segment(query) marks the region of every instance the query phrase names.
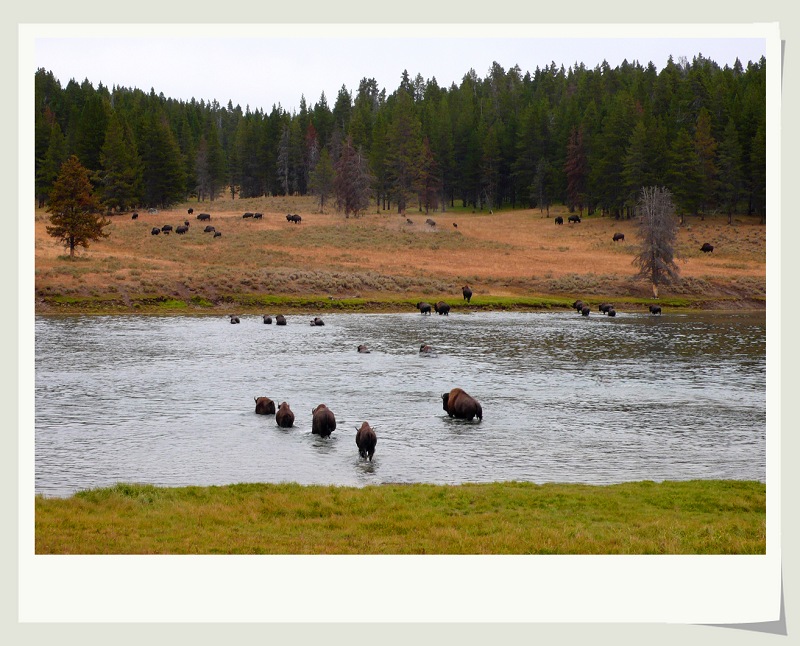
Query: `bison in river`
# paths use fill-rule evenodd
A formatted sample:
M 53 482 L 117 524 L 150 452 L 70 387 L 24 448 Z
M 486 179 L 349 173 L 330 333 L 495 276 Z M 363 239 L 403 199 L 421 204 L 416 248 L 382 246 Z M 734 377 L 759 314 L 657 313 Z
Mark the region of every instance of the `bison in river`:
M 429 303 L 425 302 L 419 302 L 416 304 L 416 308 L 420 310 L 421 314 L 426 314 L 430 315 L 431 313 L 431 306 Z
M 714 246 L 708 243 L 704 243 L 700 249 L 702 252 L 706 253 L 713 252 L 714 248 Z
M 312 410 L 312 434 L 319 435 L 322 437 L 328 437 L 336 429 L 336 421 L 333 412 L 324 404 L 320 404 Z
M 268 415 L 275 414 L 276 410 L 274 401 L 266 397 L 254 397 L 255 403 L 255 413 L 262 415 Z
M 310 321 L 310 325 L 313 326 L 323 326 L 325 325 L 324 321 L 320 318 L 316 317 Z
M 374 454 L 377 441 L 375 430 L 366 421 L 362 423 L 360 428 L 356 427 L 357 433 L 355 439 L 356 444 L 358 448 L 360 456 L 371 461 Z
M 590 313 L 590 309 L 588 305 L 583 305 L 580 311 L 582 316 L 588 317 Z
M 465 300 L 469 303 L 473 293 L 469 286 L 463 286 L 462 289 L 462 293 L 464 300 Z
M 652 315 L 656 314 L 661 315 L 663 309 L 659 306 L 651 304 L 649 307 L 649 310 Z
M 615 317 L 616 316 L 616 312 L 613 306 L 611 307 L 610 307 L 606 313 L 607 315 L 611 317 Z
M 443 408 L 449 416 L 470 421 L 476 417 L 482 421 L 482 408 L 479 402 L 460 388 L 454 388 L 448 393 L 442 394 Z
M 582 309 L 584 305 L 584 304 L 582 300 L 577 300 L 573 303 L 572 307 L 576 309 L 580 313 Z
M 619 241 L 624 241 L 625 237 L 623 233 L 618 232 L 613 235 L 612 239 L 614 242 Z
M 422 344 L 419 349 L 420 354 L 433 354 L 434 352 L 432 346 L 426 344 Z
M 282 402 L 279 406 L 275 414 L 275 419 L 278 426 L 282 428 L 289 428 L 293 426 L 294 420 L 294 415 L 287 402 Z
M 360 353 L 370 353 L 370 351 L 367 346 L 362 344 L 357 347 L 357 351 Z
M 262 316 L 263 320 L 263 323 L 266 324 L 272 324 L 272 317 L 268 315 L 264 315 Z
M 285 316 L 281 314 L 280 314 L 275 317 L 276 322 L 276 325 L 281 326 L 285 326 L 287 323 Z
M 438 301 L 434 306 L 436 313 L 440 315 L 449 315 L 450 305 L 442 301 Z
M 598 308 L 599 311 L 605 314 L 608 314 L 609 309 L 613 309 L 613 305 L 608 303 L 601 303 Z
M 231 324 L 239 324 L 240 322 L 240 320 L 238 316 L 233 315 L 229 315 Z

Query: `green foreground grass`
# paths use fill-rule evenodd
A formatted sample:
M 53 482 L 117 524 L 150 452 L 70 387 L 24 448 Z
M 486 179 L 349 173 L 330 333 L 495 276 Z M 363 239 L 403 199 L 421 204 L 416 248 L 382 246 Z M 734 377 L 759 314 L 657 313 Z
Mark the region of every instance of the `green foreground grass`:
M 36 554 L 694 554 L 764 554 L 766 549 L 766 484 L 749 481 L 711 481 L 655 482 L 650 481 L 603 486 L 560 484 L 503 483 L 451 485 L 380 485 L 361 488 L 288 484 L 242 484 L 225 486 L 170 488 L 124 484 L 79 493 L 69 498 L 35 498 Z

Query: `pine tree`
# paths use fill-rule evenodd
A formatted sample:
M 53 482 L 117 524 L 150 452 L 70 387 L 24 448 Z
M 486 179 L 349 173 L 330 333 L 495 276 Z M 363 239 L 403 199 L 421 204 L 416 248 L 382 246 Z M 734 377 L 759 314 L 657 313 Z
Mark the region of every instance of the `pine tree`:
M 277 176 L 284 195 L 290 194 L 290 157 L 289 142 L 290 138 L 288 125 L 284 125 L 278 147 L 278 153 L 276 162 Z
M 46 230 L 49 235 L 61 241 L 70 253 L 70 258 L 74 257 L 75 246 L 88 247 L 90 242 L 109 235 L 102 230 L 111 223 L 98 213 L 101 207 L 100 203 L 94 194 L 89 177 L 89 171 L 81 165 L 77 157 L 73 154 L 62 166 L 59 174 L 50 192 L 47 204 L 47 212 L 51 213 L 51 225 L 46 225 Z
M 351 137 L 347 137 L 343 142 L 341 154 L 335 166 L 334 190 L 336 197 L 337 208 L 345 213 L 347 218 L 351 214 L 358 216 L 367 210 L 369 206 L 369 198 L 371 179 L 366 160 L 361 151 L 354 148 Z
M 681 129 L 673 141 L 669 154 L 669 168 L 667 172 L 667 178 L 668 186 L 674 198 L 674 204 L 681 216 L 682 221 L 685 214 L 697 213 L 701 200 L 701 176 L 700 161 L 691 138 L 685 129 Z
M 312 193 L 319 198 L 320 213 L 324 213 L 324 208 L 326 200 L 334 190 L 335 180 L 335 172 L 327 148 L 323 148 L 309 178 L 309 187 Z
M 166 118 L 152 114 L 146 118 L 140 149 L 144 167 L 143 184 L 143 200 L 146 205 L 156 207 L 165 207 L 182 199 L 186 195 L 184 160 L 179 146 Z
M 40 161 L 38 170 L 36 174 L 36 182 L 35 187 L 38 205 L 40 208 L 44 206 L 51 188 L 59 173 L 62 165 L 68 157 L 66 141 L 58 123 L 54 122 L 51 127 L 49 144 L 45 153 L 44 158 Z
M 639 276 L 651 280 L 654 298 L 658 298 L 658 285 L 668 284 L 678 279 L 679 270 L 674 258 L 674 250 L 677 233 L 677 225 L 670 191 L 662 187 L 649 186 L 641 189 L 638 211 L 640 217 L 639 236 L 641 240 L 639 253 L 632 263 L 640 268 Z
M 716 158 L 716 150 L 718 145 L 711 132 L 711 119 L 708 110 L 704 107 L 699 111 L 694 138 L 694 144 L 699 162 L 700 176 L 700 207 L 704 216 L 712 203 L 716 192 L 717 175 Z
M 436 209 L 439 199 L 440 184 L 439 183 L 439 171 L 427 137 L 423 141 L 417 184 L 417 189 L 419 197 L 420 206 L 424 207 L 426 215 L 431 209 Z
M 392 196 L 397 204 L 399 214 L 405 212 L 408 198 L 413 194 L 419 171 L 419 164 L 422 143 L 421 134 L 421 125 L 415 113 L 411 95 L 402 89 L 396 93 L 396 102 L 388 133 L 388 142 L 389 146 L 386 160 Z
M 142 168 L 131 132 L 121 122 L 116 113 L 111 113 L 105 141 L 100 153 L 101 170 L 97 174 L 99 181 L 99 191 L 102 202 L 107 208 L 122 211 L 139 203 L 141 196 Z
M 739 140 L 739 136 L 733 119 L 729 119 L 724 132 L 722 140 L 717 149 L 717 164 L 719 172 L 717 185 L 720 203 L 725 209 L 728 215 L 728 224 L 732 224 L 732 214 L 737 205 L 742 194 L 742 150 Z
M 567 156 L 564 169 L 567 179 L 567 189 L 568 205 L 571 211 L 577 206 L 582 216 L 586 196 L 588 175 L 588 162 L 583 140 L 583 127 L 573 128 L 567 148 Z

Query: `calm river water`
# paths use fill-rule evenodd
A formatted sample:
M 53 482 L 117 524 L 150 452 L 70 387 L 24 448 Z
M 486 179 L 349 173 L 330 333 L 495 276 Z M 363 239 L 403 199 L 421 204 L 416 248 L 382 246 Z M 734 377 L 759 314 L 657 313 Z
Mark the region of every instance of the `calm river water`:
M 226 317 L 145 316 L 37 317 L 35 325 L 35 491 L 50 496 L 67 496 L 79 490 L 130 482 L 169 486 L 291 481 L 306 484 L 451 483 L 505 481 L 608 483 L 643 480 L 728 479 L 765 480 L 766 397 L 765 314 L 759 313 L 618 314 L 614 319 L 593 312 L 588 319 L 573 313 L 497 313 L 422 316 L 418 314 L 328 314 L 323 327 L 310 327 L 310 316 L 289 315 L 287 327 L 263 324 L 260 316 L 242 316 L 240 325 L 231 325 Z M 483 404 L 482 423 L 453 420 L 442 409 L 441 393 L 461 386 Z M 295 428 L 279 429 L 273 417 L 254 414 L 254 396 L 288 402 L 296 415 Z M 330 439 L 311 435 L 311 408 L 324 401 L 336 415 L 337 427 Z M 373 463 L 360 460 L 354 440 L 356 427 L 366 420 L 377 429 L 378 443 Z M 437 349 L 435 357 L 418 354 L 422 342 Z M 372 353 L 358 354 L 357 345 L 366 343 Z

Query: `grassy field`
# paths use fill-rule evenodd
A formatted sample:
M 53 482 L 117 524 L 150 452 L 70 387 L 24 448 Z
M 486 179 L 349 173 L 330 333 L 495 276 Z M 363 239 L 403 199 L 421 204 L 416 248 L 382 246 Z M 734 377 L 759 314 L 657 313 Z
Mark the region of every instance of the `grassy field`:
M 650 285 L 635 278 L 636 222 L 593 216 L 578 224 L 555 225 L 553 217 L 568 214 L 562 206 L 551 209 L 549 216 L 537 210 L 509 210 L 487 214 L 458 208 L 444 213 L 369 213 L 358 219 L 331 212 L 319 213 L 312 198 L 266 198 L 189 203 L 153 215 L 142 211 L 136 221 L 127 214 L 111 216 L 110 234 L 70 261 L 63 248 L 44 231 L 50 215 L 40 209 L 35 216 L 35 279 L 37 312 L 67 311 L 206 312 L 220 311 L 259 312 L 270 304 L 288 309 L 395 310 L 409 310 L 418 300 L 443 301 L 462 307 L 461 286 L 468 283 L 474 291 L 471 309 L 566 307 L 578 298 L 588 301 L 612 300 L 620 308 L 642 309 L 652 296 Z M 691 219 L 679 231 L 677 248 L 682 282 L 660 289 L 660 298 L 678 307 L 717 308 L 764 307 L 766 284 L 766 228 L 754 217 L 737 216 L 731 226 L 723 215 Z M 180 224 L 187 219 L 191 222 L 187 235 L 150 235 L 151 227 Z M 212 214 L 211 224 L 223 235 L 214 239 L 194 217 L 201 210 Z M 262 220 L 242 219 L 243 211 L 262 211 Z M 701 254 L 700 247 L 706 240 L 716 247 L 712 254 Z M 287 223 L 286 213 L 301 214 L 301 224 Z M 612 242 L 614 232 L 625 233 L 625 242 Z M 434 227 L 424 224 L 427 216 L 438 222 Z M 193 207 L 196 213 L 188 217 L 186 208 Z
M 643 482 L 604 486 L 517 483 L 469 484 L 454 486 L 414 485 L 381 485 L 362 488 L 259 484 L 245 484 L 217 487 L 160 488 L 127 484 L 79 493 L 67 499 L 35 498 L 36 554 L 765 554 L 766 544 L 766 487 L 763 483 L 735 481 L 691 481 L 687 482 Z

